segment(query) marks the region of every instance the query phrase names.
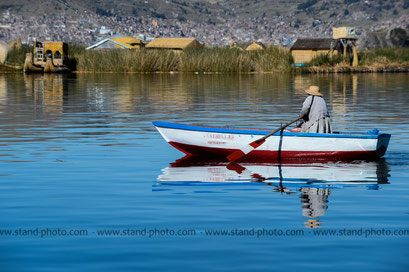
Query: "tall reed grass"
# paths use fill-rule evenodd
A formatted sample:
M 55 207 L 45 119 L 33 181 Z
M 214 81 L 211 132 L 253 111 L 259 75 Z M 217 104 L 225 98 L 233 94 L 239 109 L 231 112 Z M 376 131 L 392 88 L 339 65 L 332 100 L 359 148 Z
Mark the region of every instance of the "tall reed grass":
M 377 70 L 381 66 L 388 67 L 389 65 L 404 64 L 409 64 L 409 48 L 384 48 L 380 49 L 368 50 L 358 52 L 358 66 L 370 66 L 365 68 L 371 70 L 371 67 Z M 325 70 L 326 68 L 333 67 L 337 67 L 343 70 L 345 66 L 350 66 L 352 59 L 345 57 L 341 55 L 334 55 L 332 58 L 328 55 L 322 54 L 316 56 L 309 62 L 304 65 L 308 68 L 313 68 L 319 67 Z
M 178 64 L 180 60 L 180 56 L 176 53 L 169 51 L 155 51 L 143 49 L 141 50 L 130 50 L 113 49 L 109 50 L 93 50 L 81 51 L 74 53 L 73 58 L 76 62 L 76 67 L 78 71 L 95 72 L 168 72 L 177 70 Z
M 409 62 L 409 48 L 384 48 L 380 49 L 376 49 L 372 50 L 362 51 L 358 53 L 359 64 L 362 65 L 386 64 L 399 63 L 399 64 Z
M 316 56 L 315 56 L 311 61 L 305 64 L 305 67 L 317 67 L 315 66 L 322 67 L 328 67 L 335 66 L 340 64 L 349 65 L 350 63 L 349 64 L 350 61 L 342 55 L 334 55 L 331 57 L 327 54 L 320 54 Z
M 6 60 L 6 64 L 22 66 L 24 65 L 25 57 L 26 53 L 32 53 L 33 51 L 33 46 L 23 45 L 21 46 L 16 48 L 12 48 L 7 54 Z
M 136 50 L 82 50 L 78 48 L 73 49 L 70 54 L 76 62 L 77 71 L 100 72 L 168 72 L 172 71 L 181 72 L 215 72 L 226 73 L 249 72 L 268 72 L 290 70 L 292 66 L 292 57 L 288 50 L 273 47 L 262 50 L 249 52 L 234 48 L 194 48 L 183 51 L 155 50 L 146 49 Z
M 292 71 L 293 61 L 290 50 L 277 47 L 268 47 L 264 50 L 246 51 L 236 48 L 229 48 L 225 47 L 188 49 L 184 51 L 152 50 L 147 49 L 135 50 L 110 49 L 104 50 L 85 50 L 84 46 L 72 44 L 69 47 L 69 66 L 73 71 L 96 72 L 138 72 L 142 73 L 157 72 L 209 72 L 232 73 L 265 72 L 281 72 Z M 370 71 L 379 71 L 384 67 L 389 67 L 393 65 L 400 65 L 409 66 L 409 47 L 400 49 L 380 49 L 358 52 L 359 66 L 355 68 L 350 67 L 350 60 L 340 55 L 335 55 L 331 58 L 327 55 L 319 55 L 306 64 L 304 71 L 317 72 L 321 71 L 342 72 L 354 71 L 360 68 Z M 26 52 L 32 52 L 32 46 L 23 46 L 17 49 L 13 49 L 8 53 L 7 62 L 16 65 L 23 65 Z

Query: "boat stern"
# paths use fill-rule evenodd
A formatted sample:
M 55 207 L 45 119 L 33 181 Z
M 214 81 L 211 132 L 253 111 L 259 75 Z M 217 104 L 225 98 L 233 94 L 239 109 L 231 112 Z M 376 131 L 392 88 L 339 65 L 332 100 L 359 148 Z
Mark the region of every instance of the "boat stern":
M 381 157 L 386 153 L 387 149 L 390 139 L 391 135 L 389 134 L 380 134 L 378 137 L 377 145 L 376 149 L 376 153 L 377 157 Z

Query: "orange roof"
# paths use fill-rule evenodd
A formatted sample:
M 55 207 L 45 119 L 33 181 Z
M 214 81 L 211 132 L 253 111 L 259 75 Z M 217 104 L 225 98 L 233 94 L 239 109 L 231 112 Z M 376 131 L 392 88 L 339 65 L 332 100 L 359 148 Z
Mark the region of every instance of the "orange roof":
M 183 49 L 181 50 L 191 47 L 201 47 L 202 45 L 200 42 L 193 38 L 155 38 L 154 40 L 149 43 L 146 47 L 149 48 L 172 49 Z

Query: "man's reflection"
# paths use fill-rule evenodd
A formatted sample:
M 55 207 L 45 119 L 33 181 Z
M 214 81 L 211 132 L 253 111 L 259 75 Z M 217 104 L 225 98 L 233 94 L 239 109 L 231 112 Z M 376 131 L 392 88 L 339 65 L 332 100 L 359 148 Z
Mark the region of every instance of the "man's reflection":
M 331 189 L 321 188 L 304 187 L 300 189 L 301 195 L 300 195 L 302 206 L 302 215 L 310 219 L 304 224 L 308 228 L 316 228 L 320 226 L 321 222 L 317 218 L 324 216 L 325 212 L 328 208 L 328 197 L 331 193 Z

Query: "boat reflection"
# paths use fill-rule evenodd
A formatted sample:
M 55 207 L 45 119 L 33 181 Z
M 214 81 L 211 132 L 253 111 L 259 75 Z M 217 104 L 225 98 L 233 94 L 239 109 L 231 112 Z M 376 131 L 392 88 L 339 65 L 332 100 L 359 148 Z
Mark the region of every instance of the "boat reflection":
M 302 205 L 302 215 L 309 219 L 305 223 L 306 228 L 315 228 L 320 227 L 321 223 L 318 219 L 324 216 L 328 206 L 328 198 L 334 189 L 341 189 L 347 187 L 363 187 L 370 190 L 378 190 L 382 184 L 388 184 L 389 168 L 385 159 L 374 161 L 332 162 L 328 163 L 299 161 L 284 164 L 272 163 L 233 163 L 217 161 L 204 161 L 198 158 L 187 156 L 170 164 L 170 166 L 162 169 L 162 174 L 158 176 L 157 186 L 171 186 L 175 185 L 182 186 L 208 186 L 214 184 L 225 184 L 262 183 L 273 188 L 272 192 L 278 192 L 282 194 L 299 194 Z

